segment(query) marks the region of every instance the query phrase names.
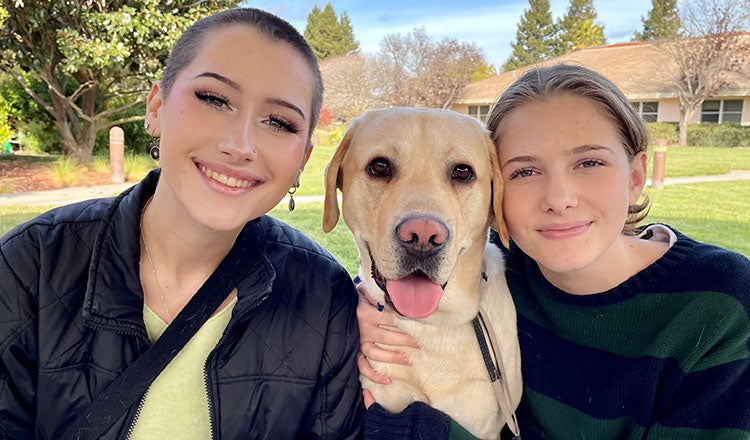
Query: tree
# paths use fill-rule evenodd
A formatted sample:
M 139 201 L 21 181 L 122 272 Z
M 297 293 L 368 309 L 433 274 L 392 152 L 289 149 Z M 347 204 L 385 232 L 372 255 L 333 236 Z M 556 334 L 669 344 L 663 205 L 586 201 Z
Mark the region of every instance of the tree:
M 304 36 L 312 48 L 314 53 L 321 61 L 331 57 L 353 53 L 359 50 L 359 43 L 355 40 L 351 24 L 345 11 L 339 20 L 330 2 L 328 2 L 322 11 L 316 4 L 308 16 L 308 20 L 304 32 Z
M 727 84 L 727 74 L 741 70 L 750 52 L 750 38 L 746 33 L 750 12 L 750 4 L 745 0 L 693 0 L 684 4 L 681 19 L 686 39 L 662 43 L 659 47 L 677 67 L 677 74 L 668 80 L 677 90 L 680 110 L 679 131 L 679 145 L 687 145 L 687 123 L 700 107 L 706 98 L 717 95 Z
M 380 91 L 382 97 L 389 103 L 396 106 L 417 106 L 447 108 L 463 93 L 467 84 L 476 77 L 481 76 L 493 69 L 488 65 L 482 52 L 475 44 L 462 42 L 449 38 L 434 42 L 427 34 L 424 29 L 420 28 L 405 36 L 398 34 L 387 35 L 381 42 L 381 48 L 378 54 L 378 72 L 381 86 Z
M 571 0 L 569 6 L 565 15 L 558 21 L 558 25 L 561 54 L 592 46 L 599 46 L 606 43 L 603 26 L 595 24 L 597 15 L 593 5 L 592 0 Z
M 378 77 L 374 74 L 378 71 L 375 65 L 376 61 L 374 57 L 356 54 L 343 55 L 327 59 L 321 62 L 320 67 L 325 87 L 324 102 L 327 109 L 337 116 L 347 119 L 354 117 L 369 109 L 385 106 L 387 104 L 383 98 L 376 93 L 379 88 Z
M 677 6 L 677 0 L 652 0 L 652 8 L 649 12 L 647 17 L 641 17 L 643 28 L 642 32 L 635 32 L 635 38 L 638 41 L 671 40 L 679 39 L 682 25 Z
M 63 141 L 64 151 L 79 162 L 89 162 L 97 132 L 123 123 L 143 119 L 142 115 L 122 116 L 143 104 L 149 84 L 157 77 L 175 40 L 189 24 L 217 9 L 235 6 L 239 1 L 200 2 L 177 0 L 166 2 L 155 0 L 126 1 L 80 0 L 42 0 L 31 2 L 20 0 L 2 0 L 2 6 L 9 13 L 0 30 L 1 70 L 12 76 L 37 103 L 51 115 Z M 46 90 L 40 93 L 31 86 L 35 82 L 44 82 Z
M 22 86 L 15 79 L 5 72 L 0 72 L 0 115 L 5 120 L 9 121 L 9 128 L 11 128 L 11 136 L 22 143 L 24 150 L 33 153 L 62 153 L 62 140 L 51 115 L 29 96 Z M 36 80 L 29 82 L 28 86 L 37 93 L 45 93 L 47 88 L 43 81 Z
M 525 10 L 518 26 L 515 40 L 512 44 L 512 53 L 502 68 L 506 71 L 513 70 L 545 60 L 552 58 L 560 54 L 560 41 L 556 38 L 557 30 L 552 18 L 549 0 L 529 0 L 530 8 Z

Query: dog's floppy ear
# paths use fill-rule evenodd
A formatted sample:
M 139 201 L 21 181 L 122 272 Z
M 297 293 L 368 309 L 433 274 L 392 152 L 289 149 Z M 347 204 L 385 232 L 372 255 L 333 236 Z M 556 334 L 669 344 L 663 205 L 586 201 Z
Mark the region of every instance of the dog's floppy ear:
M 325 187 L 324 206 L 322 227 L 324 232 L 330 232 L 335 226 L 338 221 L 339 215 L 339 210 L 337 196 L 337 189 L 342 189 L 342 171 L 340 167 L 347 152 L 356 129 L 356 120 L 354 120 L 349 127 L 331 159 L 326 167 L 325 174 Z
M 488 137 L 487 141 L 488 143 L 490 160 L 492 169 L 492 203 L 490 219 L 492 227 L 496 229 L 503 245 L 509 249 L 509 235 L 503 214 L 502 202 L 503 200 L 503 182 L 497 149 L 492 140 Z

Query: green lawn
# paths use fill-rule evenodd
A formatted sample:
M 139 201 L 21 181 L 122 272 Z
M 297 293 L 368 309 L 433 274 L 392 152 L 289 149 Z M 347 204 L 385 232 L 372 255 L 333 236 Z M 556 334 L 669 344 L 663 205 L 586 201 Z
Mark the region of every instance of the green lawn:
M 706 175 L 727 174 L 731 170 L 750 170 L 750 148 L 708 147 L 690 147 L 668 146 L 665 165 L 665 177 L 677 177 Z M 649 155 L 649 177 L 651 174 L 652 156 Z
M 731 181 L 673 185 L 666 185 L 663 189 L 645 188 L 652 201 L 652 209 L 646 221 L 666 223 L 699 240 L 719 245 L 739 252 L 750 257 L 750 181 Z M 667 154 L 666 177 L 727 173 L 732 169 L 750 169 L 750 149 L 730 148 L 670 147 Z M 309 235 L 328 249 L 354 274 L 357 266 L 357 252 L 350 233 L 341 220 L 331 234 L 324 234 L 321 227 L 322 203 L 298 204 L 294 212 L 289 213 L 283 205 L 272 211 L 273 215 L 293 225 Z M 298 195 L 319 195 L 324 193 L 323 179 L 324 169 L 335 148 L 331 147 L 316 147 L 302 177 Z M 42 212 L 51 207 L 37 207 L 13 206 L 0 209 L 0 234 L 4 234 L 14 226 Z
M 335 147 L 331 146 L 318 146 L 314 148 L 300 180 L 300 187 L 296 194 L 299 195 L 320 195 L 324 193 L 324 173 L 325 167 L 335 151 Z
M 711 243 L 735 250 L 750 258 L 750 180 L 738 181 L 706 182 L 691 184 L 668 185 L 661 189 L 646 188 L 646 191 L 651 199 L 651 212 L 645 221 L 667 223 L 697 240 Z

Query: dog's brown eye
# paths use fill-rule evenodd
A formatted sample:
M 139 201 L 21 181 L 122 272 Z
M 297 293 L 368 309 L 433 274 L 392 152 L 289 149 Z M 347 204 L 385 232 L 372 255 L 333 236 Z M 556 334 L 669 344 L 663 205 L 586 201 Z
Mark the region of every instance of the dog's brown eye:
M 374 176 L 379 177 L 390 177 L 392 173 L 391 166 L 388 160 L 383 158 L 374 158 L 369 164 L 367 168 L 369 173 Z
M 474 175 L 473 169 L 469 166 L 464 164 L 460 164 L 462 165 L 458 165 L 453 169 L 451 179 L 457 181 L 465 183 L 469 182 L 473 179 Z

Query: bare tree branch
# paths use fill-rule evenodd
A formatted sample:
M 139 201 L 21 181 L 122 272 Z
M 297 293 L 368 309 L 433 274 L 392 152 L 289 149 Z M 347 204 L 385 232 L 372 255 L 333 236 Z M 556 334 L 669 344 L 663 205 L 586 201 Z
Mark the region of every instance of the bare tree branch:
M 681 13 L 685 39 L 660 43 L 659 49 L 676 65 L 676 74 L 668 79 L 669 84 L 676 88 L 680 105 L 679 142 L 682 146 L 687 144 L 687 124 L 690 119 L 700 108 L 705 99 L 719 94 L 728 84 L 727 75 L 741 70 L 750 53 L 750 35 L 745 31 L 750 19 L 750 2 L 746 0 L 692 0 L 684 3 Z

